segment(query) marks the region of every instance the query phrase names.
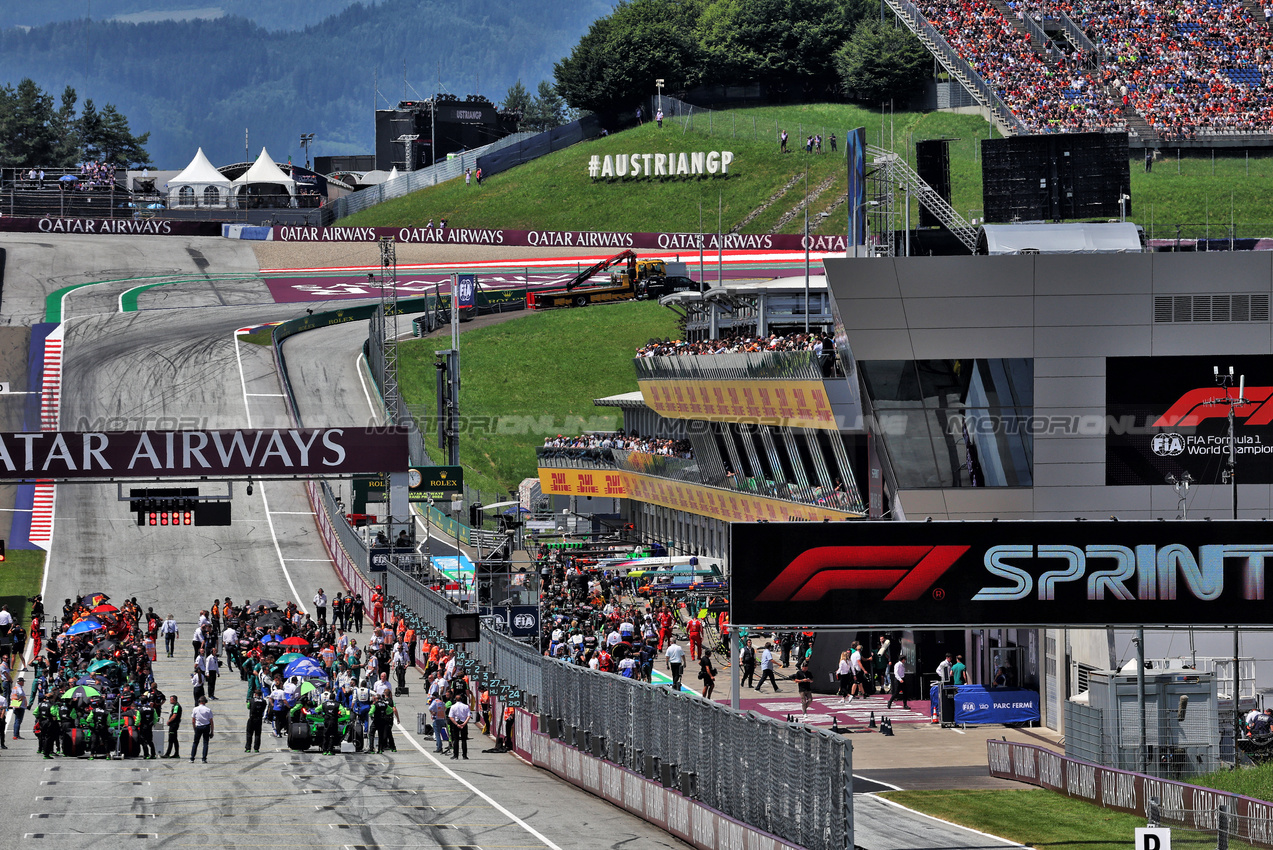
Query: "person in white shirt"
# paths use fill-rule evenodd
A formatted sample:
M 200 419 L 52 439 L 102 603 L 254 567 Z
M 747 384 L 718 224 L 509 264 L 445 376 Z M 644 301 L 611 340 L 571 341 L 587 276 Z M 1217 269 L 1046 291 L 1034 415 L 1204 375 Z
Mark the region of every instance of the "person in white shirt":
M 461 752 L 463 758 L 467 760 L 468 726 L 471 715 L 471 710 L 462 697 L 458 697 L 452 706 L 448 716 L 450 723 L 450 730 L 453 743 L 451 759 L 460 758 Z
M 179 628 L 177 623 L 171 613 L 163 623 L 160 630 L 164 637 L 166 653 L 168 658 L 173 658 L 175 650 L 175 643 L 179 633 Z
M 684 670 L 685 652 L 673 638 L 665 650 L 665 655 L 671 675 L 673 691 L 679 691 L 681 687 L 681 678 Z
M 946 653 L 944 660 L 938 666 L 936 671 L 942 686 L 949 686 L 952 682 L 953 674 L 952 670 L 953 666 L 953 657 L 952 653 Z
M 213 721 L 213 712 L 206 704 L 206 698 L 200 698 L 197 706 L 192 713 L 192 725 L 194 729 L 194 739 L 190 759 L 193 764 L 200 740 L 203 741 L 202 761 L 207 764 L 208 744 L 214 733 Z
M 853 695 L 851 691 L 852 685 L 852 670 L 849 658 L 849 653 L 846 651 L 841 654 L 836 673 L 839 684 L 838 692 L 842 705 L 852 701 Z
M 909 708 L 904 686 L 904 681 L 906 674 L 905 658 L 900 657 L 893 668 L 893 679 L 891 691 L 887 706 L 890 710 L 894 701 L 900 699 L 905 710 Z
M 375 682 L 372 688 L 374 695 L 378 697 L 385 694 L 392 695 L 392 686 L 388 679 L 388 672 L 381 672 L 378 679 Z
M 613 630 L 607 635 L 606 642 L 607 646 L 612 649 L 622 641 L 622 637 L 617 630 Z
M 771 642 L 766 642 L 762 652 L 760 665 L 761 671 L 761 676 L 755 688 L 759 692 L 762 688 L 764 683 L 767 679 L 773 684 L 775 692 L 781 692 L 776 682 L 776 678 L 774 670 L 774 659 Z
M 207 688 L 207 694 L 210 700 L 216 700 L 215 691 L 216 683 L 219 673 L 219 661 L 218 656 L 214 653 L 209 653 L 205 660 L 204 669 Z
M 328 603 L 328 599 L 324 592 L 323 588 L 320 587 L 313 599 L 313 603 L 315 607 L 317 622 L 321 625 L 326 626 L 326 611 Z
M 242 664 L 239 657 L 238 636 L 237 631 L 231 626 L 227 626 L 222 635 L 222 644 L 227 654 L 227 665 L 232 669 L 237 665 L 242 672 Z

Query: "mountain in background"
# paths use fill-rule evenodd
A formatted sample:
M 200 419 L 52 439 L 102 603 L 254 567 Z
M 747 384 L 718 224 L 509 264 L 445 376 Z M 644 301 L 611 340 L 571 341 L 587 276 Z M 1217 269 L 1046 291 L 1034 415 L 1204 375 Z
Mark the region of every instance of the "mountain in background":
M 115 20 L 136 23 L 172 20 L 213 19 L 225 16 L 242 17 L 269 30 L 297 30 L 315 24 L 353 5 L 353 0 L 199 0 L 77 0 L 6 0 L 0 8 L 0 29 L 12 27 L 35 27 L 53 23 L 88 20 L 99 21 Z
M 372 152 L 374 143 L 373 109 L 393 106 L 401 99 L 429 98 L 437 88 L 461 96 L 479 92 L 498 103 L 519 78 L 532 91 L 540 80 L 552 80 L 553 63 L 568 53 L 591 23 L 612 9 L 610 0 L 581 0 L 566 5 L 555 0 L 387 0 L 374 4 L 354 3 L 319 22 L 294 31 L 269 30 L 242 16 L 144 23 L 74 20 L 0 31 L 0 84 L 14 85 L 25 76 L 56 96 L 68 85 L 100 106 L 112 102 L 128 119 L 134 132 L 152 132 L 148 149 L 157 168 L 183 168 L 200 145 L 215 165 L 253 159 L 264 144 L 276 160 L 305 159 L 297 140 L 302 132 L 317 134 L 310 154 L 328 155 Z M 312 0 L 311 6 L 343 6 L 338 0 Z M 118 8 L 148 3 L 113 0 Z M 221 6 L 239 5 L 238 0 L 225 0 Z M 293 5 L 275 0 L 275 8 Z

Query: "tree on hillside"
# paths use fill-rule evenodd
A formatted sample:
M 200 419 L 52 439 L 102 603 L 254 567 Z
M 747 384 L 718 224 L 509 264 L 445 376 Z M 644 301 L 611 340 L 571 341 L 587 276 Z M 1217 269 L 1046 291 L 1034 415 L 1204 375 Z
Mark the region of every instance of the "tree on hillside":
M 505 111 L 519 114 L 522 118 L 519 122 L 525 129 L 529 129 L 528 124 L 532 106 L 531 96 L 519 78 L 515 84 L 508 89 L 505 99 L 498 106 Z
M 85 159 L 111 163 L 124 168 L 135 168 L 152 164 L 145 148 L 151 134 L 147 132 L 139 136 L 133 136 L 127 118 L 120 113 L 113 104 L 107 104 L 100 114 L 100 120 L 96 137 L 83 132 L 81 140 Z M 85 109 L 91 101 L 86 100 Z
M 872 104 L 907 98 L 921 88 L 928 73 L 930 58 L 926 49 L 909 30 L 874 20 L 865 20 L 854 30 L 852 38 L 835 53 L 834 59 L 836 68 L 846 93 L 853 98 Z
M 536 95 L 527 114 L 527 128 L 542 132 L 565 124 L 568 120 L 565 102 L 548 81 L 544 80 L 539 83 Z
M 554 65 L 555 89 L 571 107 L 597 112 L 627 111 L 654 93 L 654 79 L 665 79 L 669 89 L 684 88 L 697 84 L 699 75 L 698 47 L 693 35 L 699 7 L 697 3 L 680 0 L 621 0 L 611 15 L 596 21 L 568 56 Z
M 854 25 L 877 6 L 865 0 L 716 0 L 704 8 L 698 22 L 696 35 L 702 52 L 703 82 L 711 83 L 763 82 L 774 92 L 820 85 L 834 75 L 833 54 L 851 35 Z

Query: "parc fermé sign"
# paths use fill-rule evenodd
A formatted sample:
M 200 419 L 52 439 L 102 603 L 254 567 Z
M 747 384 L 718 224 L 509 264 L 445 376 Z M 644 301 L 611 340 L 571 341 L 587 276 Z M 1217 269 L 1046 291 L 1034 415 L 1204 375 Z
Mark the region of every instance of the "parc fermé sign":
M 988 740 L 989 775 L 1037 786 L 1099 806 L 1143 817 L 1148 817 L 1151 798 L 1156 798 L 1161 808 L 1176 815 L 1171 821 L 1194 829 L 1214 832 L 1218 827 L 1218 806 L 1223 801 L 1230 816 L 1231 837 L 1260 847 L 1273 848 L 1273 804 L 1243 796 L 1083 762 L 1035 745 Z

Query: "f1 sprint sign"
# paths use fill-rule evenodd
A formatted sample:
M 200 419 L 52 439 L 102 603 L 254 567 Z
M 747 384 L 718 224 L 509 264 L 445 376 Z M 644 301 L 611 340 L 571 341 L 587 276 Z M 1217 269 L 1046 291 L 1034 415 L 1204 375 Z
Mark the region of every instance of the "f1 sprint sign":
M 739 624 L 814 627 L 960 627 L 990 624 L 1009 626 L 1184 626 L 1270 625 L 1266 594 L 1266 568 L 1273 565 L 1273 523 L 1243 522 L 867 522 L 803 525 L 796 529 L 785 523 L 734 523 L 731 532 L 731 620 Z

